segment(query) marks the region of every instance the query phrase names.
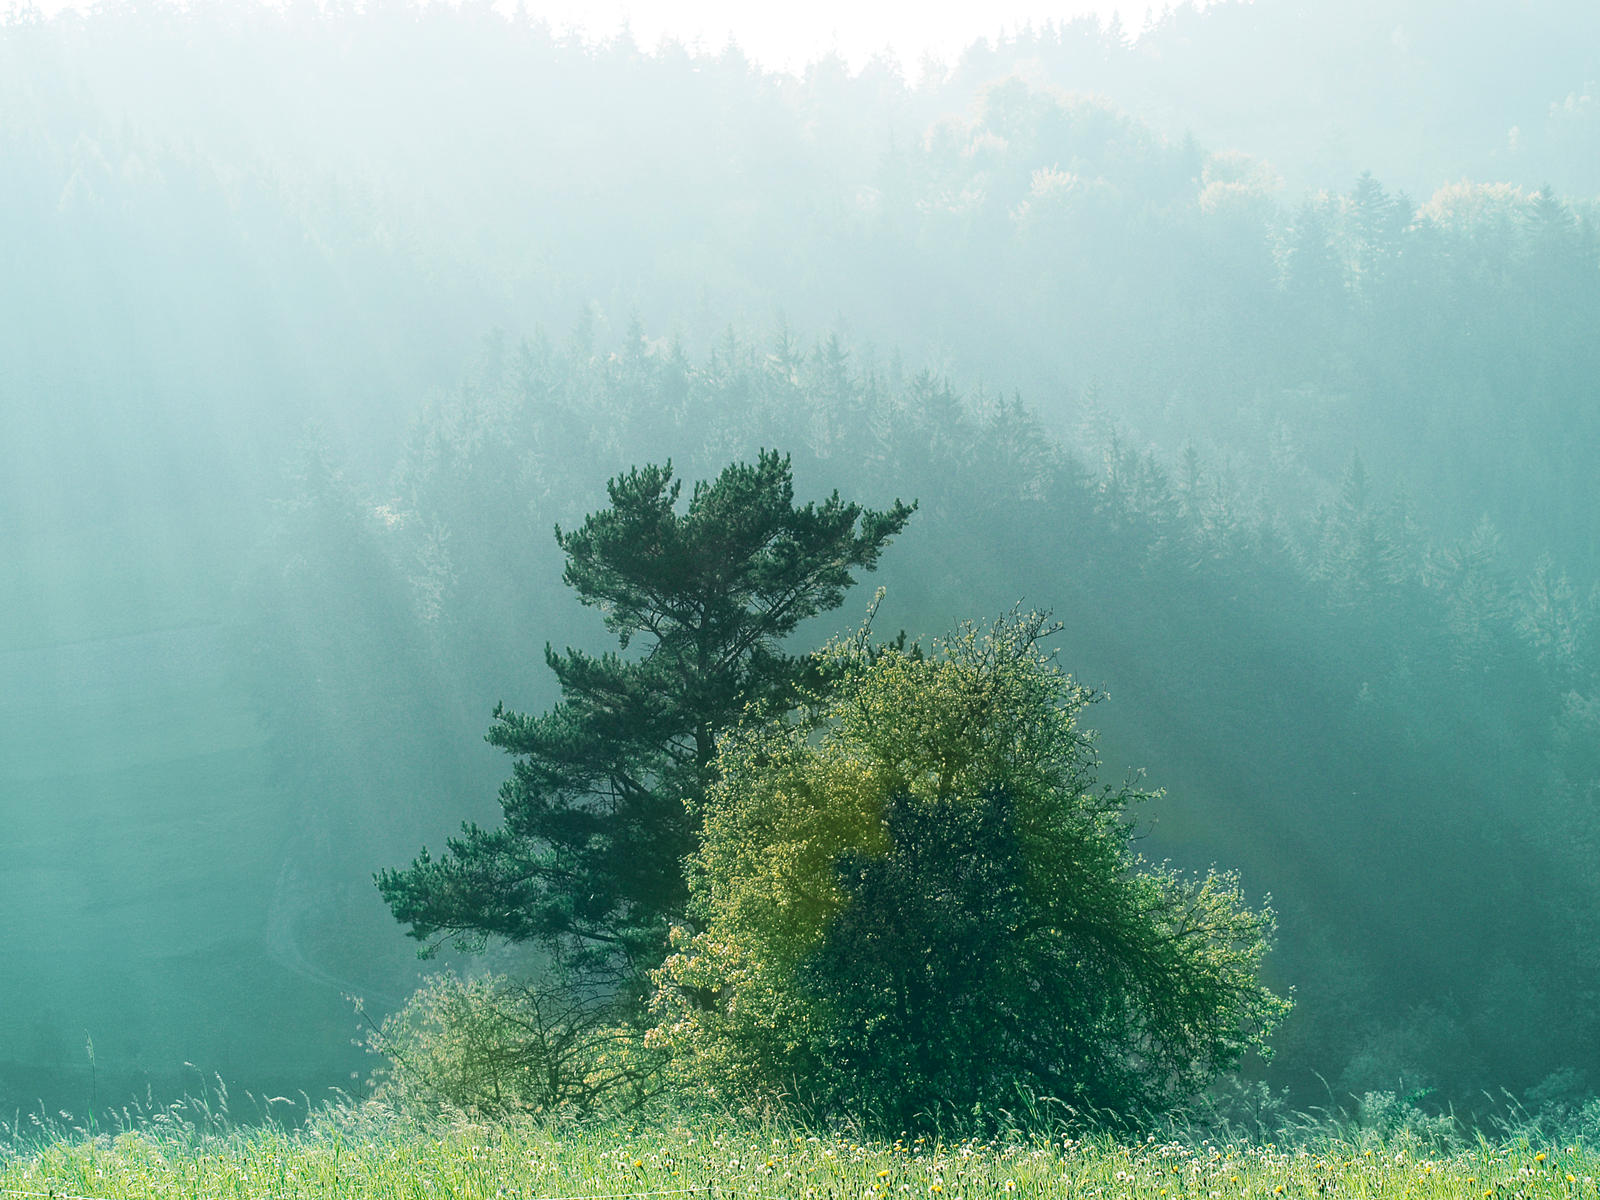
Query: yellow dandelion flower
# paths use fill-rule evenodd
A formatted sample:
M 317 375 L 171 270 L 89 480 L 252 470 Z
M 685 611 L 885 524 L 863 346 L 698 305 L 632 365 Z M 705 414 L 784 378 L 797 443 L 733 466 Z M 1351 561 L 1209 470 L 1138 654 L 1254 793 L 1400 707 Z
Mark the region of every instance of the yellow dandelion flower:
M 1546 1161 L 1547 1156 L 1544 1152 L 1540 1152 L 1535 1157 L 1535 1163 L 1542 1163 Z

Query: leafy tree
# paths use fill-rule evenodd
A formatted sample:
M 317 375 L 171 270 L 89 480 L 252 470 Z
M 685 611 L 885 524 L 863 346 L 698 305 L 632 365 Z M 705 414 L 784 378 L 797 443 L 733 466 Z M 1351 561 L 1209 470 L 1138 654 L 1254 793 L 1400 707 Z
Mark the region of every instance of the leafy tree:
M 1076 719 L 1093 697 L 1040 653 L 1043 617 L 1005 620 L 983 635 L 969 627 L 927 656 L 901 647 L 834 646 L 822 660 L 836 687 L 803 721 L 768 721 L 725 738 L 690 883 L 699 931 L 675 930 L 676 952 L 656 974 L 654 1045 L 674 1050 L 693 1084 L 728 1100 L 768 1102 L 787 1095 L 824 1112 L 869 1110 L 896 1128 L 943 1104 L 959 1112 L 1017 1102 L 1019 1091 L 1120 1111 L 1167 1107 L 1234 1066 L 1248 1048 L 1259 1047 L 1288 1006 L 1257 981 L 1273 918 L 1245 907 L 1236 877 L 1212 873 L 1196 880 L 1141 860 L 1131 851 L 1128 809 L 1143 793 L 1097 785 L 1093 741 Z
M 446 1110 L 490 1116 L 561 1109 L 582 1111 L 626 1097 L 638 1102 L 652 1094 L 658 1074 L 653 1055 L 639 1046 L 639 1030 L 616 1022 L 605 997 L 584 994 L 557 981 L 534 983 L 495 975 L 465 979 L 446 973 L 429 977 L 401 1008 L 369 1028 L 365 1048 L 382 1059 L 372 1073 L 373 1097 L 402 1112 L 433 1117 Z
M 605 965 L 632 977 L 661 960 L 669 922 L 681 918 L 687 896 L 681 863 L 695 847 L 707 789 L 716 776 L 715 738 L 748 705 L 786 707 L 808 661 L 783 652 L 779 641 L 805 619 L 839 605 L 856 569 L 872 569 L 886 543 L 903 527 L 913 508 L 897 501 L 882 513 L 838 498 L 796 507 L 789 457 L 763 451 L 755 465 L 731 464 L 712 483 L 697 483 L 684 512 L 670 464 L 633 469 L 608 483 L 611 505 L 555 538 L 568 557 L 564 578 L 585 605 L 598 608 L 624 651 L 640 641 L 645 649 L 636 657 L 545 649 L 563 695 L 556 707 L 536 717 L 497 706 L 487 740 L 516 757 L 513 774 L 500 791 L 505 825 L 493 831 L 468 823 L 438 859 L 424 849 L 409 868 L 381 871 L 377 884 L 396 917 L 420 940 L 479 942 L 487 936 L 543 943 L 576 964 Z

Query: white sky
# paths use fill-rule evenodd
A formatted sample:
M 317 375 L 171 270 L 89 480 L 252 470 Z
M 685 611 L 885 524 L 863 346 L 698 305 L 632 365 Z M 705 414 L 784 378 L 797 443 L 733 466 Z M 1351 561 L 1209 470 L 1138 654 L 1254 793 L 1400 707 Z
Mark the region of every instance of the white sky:
M 594 37 L 611 36 L 626 20 L 640 46 L 652 48 L 668 34 L 687 44 L 718 50 L 733 36 L 748 57 L 771 69 L 795 70 L 835 49 L 856 70 L 877 53 L 891 46 L 912 79 L 925 53 L 950 62 L 975 39 L 1013 30 L 1031 21 L 1036 24 L 1092 14 L 1107 19 L 1117 11 L 1130 32 L 1140 30 L 1151 0 L 886 0 L 592 0 L 524 0 L 527 10 L 558 28 L 577 28 Z
M 1138 33 L 1152 9 L 1159 13 L 1169 0 L 860 0 L 521 0 L 527 11 L 559 30 L 576 30 L 593 39 L 610 38 L 626 23 L 641 46 L 652 50 L 666 35 L 692 46 L 718 51 L 733 37 L 749 58 L 770 69 L 794 71 L 835 50 L 857 71 L 873 56 L 888 49 L 900 60 L 909 78 L 916 79 L 924 55 L 950 63 L 975 39 L 1011 32 L 1030 22 L 1037 25 L 1091 15 L 1106 19 L 1117 13 L 1130 35 Z M 103 0 L 0 0 L 0 8 L 19 3 L 49 14 L 68 8 L 86 9 Z M 498 6 L 514 10 L 518 0 L 496 0 Z

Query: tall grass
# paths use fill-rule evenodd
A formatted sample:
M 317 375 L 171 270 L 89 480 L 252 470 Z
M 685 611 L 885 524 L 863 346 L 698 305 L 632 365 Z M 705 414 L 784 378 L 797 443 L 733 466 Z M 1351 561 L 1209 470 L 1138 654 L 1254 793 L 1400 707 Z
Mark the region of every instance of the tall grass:
M 267 1102 L 263 1124 L 236 1125 L 214 1097 L 141 1115 L 131 1112 L 122 1127 L 97 1131 L 34 1117 L 7 1124 L 0 1154 L 0 1196 L 140 1198 L 455 1198 L 673 1196 L 823 1198 L 1035 1196 L 1209 1200 L 1345 1197 L 1391 1200 L 1521 1200 L 1599 1197 L 1600 1156 L 1585 1145 L 1540 1142 L 1518 1135 L 1448 1145 L 1404 1127 L 1385 1134 L 1306 1120 L 1292 1144 L 1178 1132 L 1135 1139 L 1015 1126 L 995 1136 L 870 1138 L 727 1116 L 571 1119 L 520 1117 L 491 1123 L 462 1117 L 420 1123 L 373 1103 L 338 1101 L 292 1123 L 279 1115 L 297 1105 Z

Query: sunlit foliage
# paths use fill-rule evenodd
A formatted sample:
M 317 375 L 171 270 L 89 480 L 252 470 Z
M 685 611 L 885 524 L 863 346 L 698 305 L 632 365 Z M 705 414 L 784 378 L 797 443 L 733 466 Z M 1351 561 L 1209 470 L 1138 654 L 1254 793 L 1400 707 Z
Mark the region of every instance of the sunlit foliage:
M 677 933 L 678 951 L 657 975 L 655 1042 L 679 1055 L 681 1072 L 707 1094 L 745 1103 L 789 1099 L 814 1112 L 864 1114 L 894 1129 L 933 1115 L 1000 1109 L 1030 1095 L 1120 1113 L 1170 1107 L 1237 1063 L 1288 1009 L 1258 979 L 1272 918 L 1245 908 L 1236 878 L 1212 873 L 1197 880 L 1140 860 L 1129 847 L 1134 789 L 1098 786 L 1092 740 L 1077 722 L 1091 695 L 1055 668 L 1039 647 L 1045 619 L 1030 614 L 1001 621 L 989 633 L 967 628 L 929 653 L 838 642 L 821 656 L 836 685 L 806 722 L 780 721 L 745 729 L 725 742 L 690 880 L 698 928 Z
M 530 1111 L 570 1115 L 587 1111 L 603 1101 L 612 1105 L 634 1103 L 658 1090 L 659 1056 L 644 1049 L 639 1031 L 614 1021 L 605 999 L 565 986 L 557 979 L 519 980 L 491 974 L 465 979 L 447 971 L 429 978 L 399 1009 L 368 1030 L 367 1048 L 382 1059 L 372 1076 L 374 1100 L 412 1116 L 458 1113 L 493 1119 Z

